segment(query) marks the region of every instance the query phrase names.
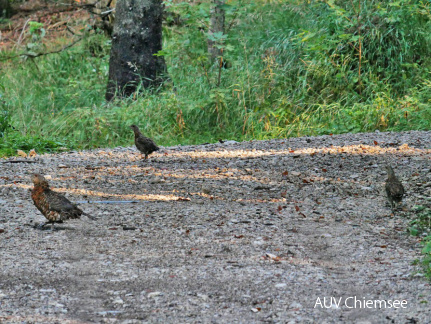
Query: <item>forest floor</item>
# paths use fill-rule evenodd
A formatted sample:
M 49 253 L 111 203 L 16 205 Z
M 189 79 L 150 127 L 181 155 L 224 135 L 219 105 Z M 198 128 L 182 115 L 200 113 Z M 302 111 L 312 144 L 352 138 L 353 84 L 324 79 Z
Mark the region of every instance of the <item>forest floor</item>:
M 167 147 L 143 161 L 135 148 L 116 148 L 0 160 L 0 322 L 5 323 L 211 323 L 258 323 L 429 323 L 431 316 L 430 284 L 411 262 L 421 258 L 420 238 L 407 235 L 411 207 L 431 193 L 431 132 L 413 132 L 381 133 L 294 138 L 283 140 L 217 143 L 204 145 Z M 33 227 L 45 220 L 30 199 L 30 173 L 43 173 L 55 188 L 99 220 L 93 222 L 85 217 L 42 230 Z M 393 216 L 384 195 L 385 172 L 383 167 L 386 160 L 392 163 L 408 194 L 399 210 Z M 364 308 L 364 300 L 405 301 L 404 308 Z M 330 297 L 343 298 L 340 307 L 321 308 L 325 296 L 328 307 Z
M 25 47 L 26 42 L 31 42 L 32 35 L 29 32 L 29 22 L 33 21 L 44 24 L 45 32 L 42 42 L 49 49 L 53 49 L 58 50 L 60 45 L 64 44 L 69 37 L 70 39 L 73 35 L 87 24 L 94 24 L 95 20 L 83 6 L 73 6 L 73 3 L 50 3 L 37 0 L 29 0 L 24 3 L 20 3 L 13 4 L 15 14 L 9 19 L 0 21 L 0 50 L 17 50 Z M 70 24 L 73 28 L 68 27 Z

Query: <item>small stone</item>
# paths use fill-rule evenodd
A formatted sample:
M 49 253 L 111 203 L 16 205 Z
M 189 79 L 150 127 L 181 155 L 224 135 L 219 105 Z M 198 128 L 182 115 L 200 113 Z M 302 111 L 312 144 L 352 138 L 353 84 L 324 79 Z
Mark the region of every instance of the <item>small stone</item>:
M 302 304 L 301 304 L 297 302 L 292 302 L 289 306 L 289 308 L 301 309 L 302 308 Z
M 224 144 L 225 144 L 229 145 L 239 143 L 237 141 L 231 140 L 227 140 L 229 141 L 224 141 L 223 145 Z
M 147 297 L 150 298 L 154 298 L 160 296 L 164 295 L 163 294 L 162 292 L 152 292 L 148 294 Z
M 206 296 L 208 295 L 198 293 L 197 296 L 198 297 L 205 301 L 208 301 L 209 300 L 209 296 Z
M 116 304 L 122 304 L 125 302 L 119 297 L 118 297 L 114 299 L 113 303 Z

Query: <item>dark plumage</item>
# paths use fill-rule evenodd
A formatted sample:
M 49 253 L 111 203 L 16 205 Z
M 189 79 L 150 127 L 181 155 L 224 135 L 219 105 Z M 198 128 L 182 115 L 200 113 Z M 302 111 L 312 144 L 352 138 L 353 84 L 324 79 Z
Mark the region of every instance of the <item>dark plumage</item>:
M 80 218 L 83 214 L 92 219 L 94 218 L 85 213 L 61 194 L 51 190 L 47 181 L 41 174 L 33 174 L 32 179 L 34 186 L 31 195 L 33 202 L 38 209 L 49 221 L 41 226 L 52 223 L 52 229 L 55 222 L 63 223 L 63 220 Z
M 145 155 L 145 159 L 147 159 L 149 154 L 159 150 L 159 148 L 152 139 L 147 137 L 143 136 L 139 129 L 137 125 L 131 125 L 130 128 L 134 131 L 135 139 L 135 144 L 137 148 L 141 153 Z
M 396 204 L 400 203 L 402 200 L 404 193 L 405 193 L 404 188 L 401 182 L 399 181 L 390 165 L 386 165 L 385 167 L 388 174 L 388 177 L 386 181 L 385 187 L 388 199 L 390 203 L 392 210 L 393 211 L 394 211 Z

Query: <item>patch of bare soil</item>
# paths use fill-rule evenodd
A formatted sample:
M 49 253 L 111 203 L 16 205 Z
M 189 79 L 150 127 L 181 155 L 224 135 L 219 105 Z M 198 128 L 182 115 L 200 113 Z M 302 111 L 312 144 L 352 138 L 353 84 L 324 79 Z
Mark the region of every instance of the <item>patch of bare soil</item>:
M 0 169 L 0 322 L 11 323 L 183 323 L 187 322 L 242 323 L 268 322 L 285 323 L 430 323 L 430 285 L 411 263 L 421 256 L 419 239 L 406 234 L 409 210 L 421 197 L 430 196 L 431 132 L 404 132 L 312 137 L 280 140 L 168 147 L 142 162 L 135 148 L 120 148 L 38 156 L 30 160 L 38 163 L 9 163 L 1 159 Z M 29 191 L 32 187 L 29 175 L 34 172 L 45 174 L 55 190 L 65 193 L 71 201 L 82 202 L 80 207 L 99 219 L 95 221 L 84 218 L 57 225 L 55 231 L 34 229 L 34 225 L 45 220 L 32 203 Z M 396 216 L 392 215 L 384 194 L 385 160 L 391 161 L 408 194 Z M 403 308 L 386 307 L 381 302 L 365 309 L 365 300 L 406 301 Z M 324 308 L 324 296 L 328 307 L 330 297 L 343 298 L 339 307 Z
M 58 2 L 51 2 L 36 0 L 30 0 L 21 4 L 17 3 L 13 5 L 15 14 L 11 18 L 0 23 L 0 52 L 12 50 L 25 50 L 27 43 L 32 42 L 32 36 L 30 32 L 30 22 L 35 22 L 42 23 L 45 31 L 42 41 L 46 48 L 45 52 L 58 48 L 62 45 L 70 43 L 74 36 L 82 34 L 82 30 L 87 26 L 96 26 L 100 19 L 98 13 L 100 13 L 100 8 L 96 8 L 96 3 L 101 5 L 102 1 L 97 1 L 89 0 L 84 3 L 80 1 Z

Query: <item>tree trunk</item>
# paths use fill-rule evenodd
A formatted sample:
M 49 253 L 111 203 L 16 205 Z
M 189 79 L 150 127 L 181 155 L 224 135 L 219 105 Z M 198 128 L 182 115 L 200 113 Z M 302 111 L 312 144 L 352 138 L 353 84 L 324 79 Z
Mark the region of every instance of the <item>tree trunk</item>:
M 11 8 L 9 0 L 0 0 L 0 17 L 9 18 L 12 14 L 12 8 Z
M 162 49 L 162 21 L 163 9 L 162 0 L 117 0 L 115 23 L 112 38 L 112 44 L 109 67 L 109 76 L 106 95 L 106 100 L 111 100 L 114 96 L 127 97 L 134 93 L 141 82 L 145 88 L 156 87 L 160 85 L 163 81 L 166 70 L 165 62 L 162 56 L 154 56 L 158 51 Z
M 209 35 L 220 32 L 224 34 L 225 22 L 225 11 L 223 7 L 225 0 L 213 0 L 213 6 L 211 10 Z M 215 46 L 216 42 L 208 38 L 208 53 L 210 54 L 213 61 L 218 57 L 222 56 L 222 51 Z

